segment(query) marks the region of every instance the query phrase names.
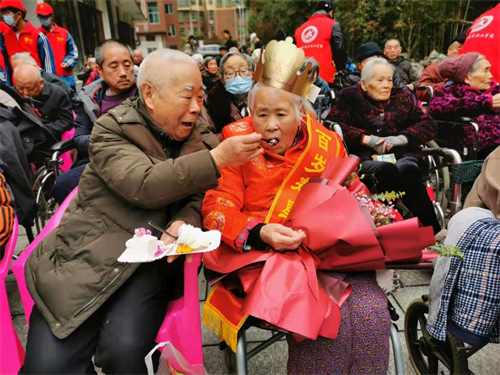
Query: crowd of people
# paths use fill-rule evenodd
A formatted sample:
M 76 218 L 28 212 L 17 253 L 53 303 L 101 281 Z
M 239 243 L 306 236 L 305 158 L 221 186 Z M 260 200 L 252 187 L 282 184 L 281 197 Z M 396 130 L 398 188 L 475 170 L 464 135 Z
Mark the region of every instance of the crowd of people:
M 217 283 L 207 301 L 206 310 L 236 334 L 248 316 L 288 332 L 288 373 L 386 373 L 388 368 L 390 323 L 387 300 L 372 269 L 341 273 L 329 268 L 318 271 L 318 295 L 314 299 L 307 284 L 280 285 L 277 274 L 303 275 L 308 272 L 299 252 L 310 233 L 292 228 L 286 219 L 304 184 L 320 177 L 330 159 L 356 155 L 362 162 L 356 177 L 370 193 L 404 192 L 399 202 L 408 216 L 415 216 L 437 236 L 442 230 L 423 180 L 428 168 L 421 146 L 439 139 L 463 153 L 474 145 L 474 129 L 446 128 L 437 121 L 468 117 L 479 125 L 478 158 L 487 160 L 462 213 L 451 220 L 448 244 L 458 244 L 463 232 L 479 219 L 476 236 L 487 227 L 494 232 L 485 240 L 498 242 L 500 113 L 499 32 L 500 4 L 484 15 L 489 22 L 474 23 L 468 32 L 453 39 L 443 61 L 428 66 L 420 77 L 404 55 L 399 39 L 388 39 L 382 49 L 371 40 L 358 47 L 355 67 L 347 56 L 345 38 L 330 0 L 320 1 L 314 14 L 296 30 L 295 39 L 266 44 L 253 32 L 249 46 L 240 46 L 225 29 L 219 55 L 204 58 L 198 51 L 198 41 L 191 35 L 181 51 L 160 49 L 146 56 L 119 40 L 103 40 L 76 75 L 79 53 L 69 32 L 55 24 L 53 7 L 41 2 L 35 10 L 42 26 L 37 29 L 29 22 L 21 0 L 1 0 L 0 5 L 0 183 L 0 251 L 7 244 L 15 213 L 21 225 L 31 228 L 37 210 L 30 178 L 65 132 L 72 130 L 77 153 L 71 169 L 57 178 L 51 193 L 60 205 L 77 186 L 78 191 L 59 226 L 39 243 L 26 264 L 26 282 L 35 305 L 31 315 L 23 374 L 92 373 L 95 364 L 105 373 L 145 373 L 144 356 L 152 349 L 169 301 L 182 294 L 182 258 L 170 257 L 150 263 L 119 263 L 117 259 L 135 230 L 153 221 L 175 237 L 183 224 L 222 232 L 222 246 L 204 256 L 205 277 Z M 475 266 L 440 260 L 440 275 L 433 280 L 432 331 L 441 340 L 446 315 L 436 306 L 450 303 L 448 284 L 443 286 L 448 273 Z M 455 331 L 463 339 L 484 344 L 490 340 L 483 331 L 471 333 L 455 320 Z M 152 233 L 168 244 L 174 240 L 159 231 Z M 483 250 L 499 258 L 499 245 Z M 499 323 L 498 314 L 485 329 Z M 434 93 L 418 89 L 429 85 Z

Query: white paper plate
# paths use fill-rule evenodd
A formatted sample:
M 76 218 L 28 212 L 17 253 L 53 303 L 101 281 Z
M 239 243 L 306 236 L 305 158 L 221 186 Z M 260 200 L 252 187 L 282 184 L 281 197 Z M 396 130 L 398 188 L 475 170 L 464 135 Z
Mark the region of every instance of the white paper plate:
M 177 255 L 182 255 L 200 253 L 212 251 L 219 247 L 221 238 L 221 233 L 215 230 L 202 233 L 201 229 L 186 224 L 182 226 L 179 231 L 179 239 L 172 244 L 166 245 L 155 237 L 148 235 L 140 236 L 136 235 L 126 243 L 126 249 L 118 259 L 119 262 L 130 263 L 143 263 L 158 260 L 166 256 Z M 188 253 L 177 253 L 177 247 L 179 243 L 190 244 L 194 244 L 196 247 L 191 246 L 194 250 Z M 139 237 L 144 237 L 143 242 L 143 246 L 138 246 L 135 240 Z M 146 250 L 150 247 L 157 250 L 152 254 Z

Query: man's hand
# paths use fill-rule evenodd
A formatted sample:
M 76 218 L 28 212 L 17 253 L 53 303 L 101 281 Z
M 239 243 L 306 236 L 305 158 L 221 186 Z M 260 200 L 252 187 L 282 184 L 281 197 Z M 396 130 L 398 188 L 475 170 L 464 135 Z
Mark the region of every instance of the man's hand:
M 69 67 L 69 65 L 68 64 L 63 62 L 60 66 L 65 69 Z
M 227 139 L 220 143 L 217 147 L 210 151 L 213 158 L 216 164 L 219 169 L 227 167 L 236 167 L 241 165 L 263 153 L 263 149 L 258 148 L 263 135 L 255 133 L 249 135 L 235 136 Z
M 414 90 L 415 92 L 415 86 L 412 84 L 408 84 L 407 86 L 409 90 L 413 92 Z
M 184 224 L 187 224 L 183 221 L 176 221 L 171 224 L 169 228 L 166 229 L 166 231 L 174 236 L 178 236 L 179 231 L 180 227 Z M 160 240 L 164 242 L 167 245 L 173 243 L 175 240 L 171 237 L 163 233 Z M 168 263 L 172 263 L 173 261 L 179 257 L 179 255 L 175 255 L 171 256 L 168 256 L 167 259 Z M 186 262 L 190 263 L 192 260 L 192 254 L 187 254 L 186 257 Z
M 260 232 L 260 236 L 263 241 L 271 246 L 274 250 L 279 251 L 295 250 L 299 247 L 306 236 L 305 233 L 300 230 L 299 231 L 295 231 L 291 229 L 280 224 L 267 224 L 262 227 Z
M 493 98 L 492 105 L 493 108 L 496 109 L 500 108 L 500 93 L 495 95 L 491 98 Z

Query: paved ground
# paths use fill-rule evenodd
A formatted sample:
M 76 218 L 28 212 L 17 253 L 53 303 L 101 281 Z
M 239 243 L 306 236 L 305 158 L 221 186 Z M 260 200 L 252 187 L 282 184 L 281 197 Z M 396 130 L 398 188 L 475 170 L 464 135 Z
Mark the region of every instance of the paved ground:
M 403 330 L 404 324 L 404 313 L 411 302 L 427 292 L 431 277 L 431 271 L 401 271 L 400 275 L 405 288 L 398 290 L 390 299 L 401 318 L 397 323 L 399 330 L 399 334 L 403 347 L 406 374 L 415 374 L 408 358 Z M 287 352 L 287 341 L 281 340 L 257 355 L 249 361 L 248 368 L 250 375 L 275 375 L 286 374 Z M 469 359 L 471 369 L 477 374 L 486 375 L 496 375 L 500 373 L 500 345 L 489 345 Z M 203 346 L 205 366 L 209 374 L 227 374 L 223 353 L 218 348 L 219 341 L 215 335 L 203 327 Z M 13 275 L 9 275 L 6 281 L 9 299 L 14 326 L 24 346 L 26 343 L 27 330 L 24 314 L 15 279 Z M 247 336 L 248 340 L 248 347 L 251 349 L 271 336 L 270 332 L 257 329 L 250 329 Z M 207 284 L 201 275 L 199 279 L 200 299 L 200 307 L 207 296 Z M 18 238 L 16 253 L 22 250 L 28 243 L 26 236 L 23 231 Z M 394 367 L 391 359 L 390 373 L 394 374 Z

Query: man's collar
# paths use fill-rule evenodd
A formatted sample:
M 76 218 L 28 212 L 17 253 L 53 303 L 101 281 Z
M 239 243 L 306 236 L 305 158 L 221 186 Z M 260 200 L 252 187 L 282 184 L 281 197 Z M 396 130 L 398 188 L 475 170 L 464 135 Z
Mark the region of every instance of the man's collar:
M 136 108 L 137 112 L 141 115 L 152 132 L 160 137 L 163 142 L 171 138 L 166 131 L 161 128 L 151 117 L 148 111 L 141 98 L 138 98 L 136 102 Z
M 320 10 L 316 11 L 313 15 L 323 15 L 328 16 L 328 13 L 324 10 Z

